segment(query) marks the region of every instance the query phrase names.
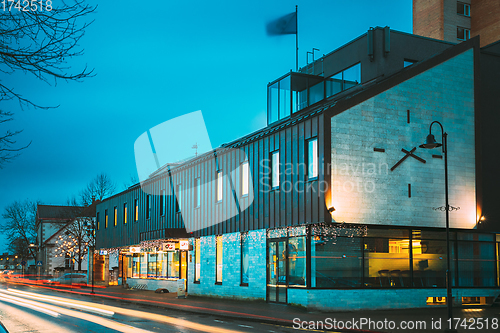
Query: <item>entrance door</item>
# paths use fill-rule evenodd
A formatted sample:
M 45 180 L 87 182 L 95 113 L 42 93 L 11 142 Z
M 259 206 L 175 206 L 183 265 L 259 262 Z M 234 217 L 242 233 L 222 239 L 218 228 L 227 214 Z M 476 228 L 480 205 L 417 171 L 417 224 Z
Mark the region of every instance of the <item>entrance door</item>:
M 281 239 L 279 240 L 273 240 L 268 242 L 268 255 L 267 290 L 267 302 L 286 303 L 287 301 L 287 262 L 286 239 Z
M 180 277 L 181 279 L 185 279 L 185 289 L 187 293 L 187 269 L 188 265 L 187 260 L 187 251 L 180 251 Z

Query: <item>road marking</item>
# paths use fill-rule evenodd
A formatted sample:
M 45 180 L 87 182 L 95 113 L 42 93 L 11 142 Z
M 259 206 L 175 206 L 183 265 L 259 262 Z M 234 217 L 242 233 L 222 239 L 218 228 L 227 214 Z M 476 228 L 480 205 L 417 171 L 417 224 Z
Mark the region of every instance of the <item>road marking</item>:
M 224 323 L 224 321 L 216 320 L 214 320 L 215 322 Z
M 252 326 L 244 325 L 239 325 L 237 326 L 248 328 L 254 328 Z

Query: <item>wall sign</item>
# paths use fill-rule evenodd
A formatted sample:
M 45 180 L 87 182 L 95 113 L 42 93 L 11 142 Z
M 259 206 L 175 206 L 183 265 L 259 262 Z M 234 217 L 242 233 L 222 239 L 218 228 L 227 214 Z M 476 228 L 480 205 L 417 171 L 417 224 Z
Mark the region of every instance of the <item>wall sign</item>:
M 167 243 L 163 243 L 163 251 L 175 251 L 175 243 L 173 242 L 165 242 Z
M 99 255 L 107 255 L 108 253 L 108 251 L 106 250 L 100 250 Z
M 187 240 L 180 240 L 179 243 L 180 245 L 179 246 L 180 250 L 188 250 L 189 248 L 189 241 Z
M 130 247 L 129 250 L 129 252 L 134 253 L 139 253 L 141 252 L 141 248 L 139 247 Z

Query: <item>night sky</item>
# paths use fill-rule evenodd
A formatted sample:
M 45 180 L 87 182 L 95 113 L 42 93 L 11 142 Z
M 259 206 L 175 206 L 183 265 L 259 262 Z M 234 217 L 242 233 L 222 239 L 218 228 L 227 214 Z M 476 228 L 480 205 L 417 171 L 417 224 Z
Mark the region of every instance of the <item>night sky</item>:
M 145 131 L 172 118 L 201 109 L 214 148 L 264 127 L 266 123 L 266 84 L 295 68 L 295 35 L 267 36 L 265 27 L 267 22 L 294 11 L 299 5 L 299 66 L 306 66 L 306 52 L 317 47 L 316 58 L 333 50 L 366 32 L 370 27 L 385 26 L 408 33 L 412 33 L 412 0 L 260 1 L 164 1 L 142 2 L 124 0 L 98 2 L 98 9 L 89 19 L 95 20 L 81 41 L 85 54 L 69 62 L 76 71 L 86 66 L 94 68 L 96 76 L 80 82 L 60 82 L 51 85 L 38 81 L 31 74 L 1 75 L 2 82 L 38 104 L 61 106 L 52 110 L 21 109 L 17 103 L 1 101 L 3 111 L 15 112 L 15 121 L 8 123 L 10 130 L 24 129 L 17 139 L 20 145 L 32 142 L 19 158 L 0 169 L 0 212 L 14 200 L 39 200 L 45 204 L 63 205 L 99 173 L 106 173 L 117 185 L 117 191 L 124 190 L 133 175 L 137 177 L 134 154 L 134 142 Z M 6 240 L 0 234 L 0 254 L 7 251 Z M 0 126 L 0 133 L 8 128 Z

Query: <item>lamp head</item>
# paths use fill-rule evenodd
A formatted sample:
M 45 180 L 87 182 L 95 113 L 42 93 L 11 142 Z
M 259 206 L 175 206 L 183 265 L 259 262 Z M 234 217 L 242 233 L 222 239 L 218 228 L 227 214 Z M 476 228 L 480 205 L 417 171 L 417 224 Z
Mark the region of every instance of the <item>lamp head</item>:
M 432 149 L 437 147 L 441 147 L 443 145 L 440 143 L 436 142 L 435 138 L 433 134 L 429 134 L 426 138 L 426 139 L 425 143 L 419 146 L 421 148 Z
M 335 211 L 335 209 L 333 206 L 328 209 L 329 213 L 331 213 Z

